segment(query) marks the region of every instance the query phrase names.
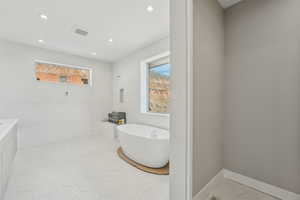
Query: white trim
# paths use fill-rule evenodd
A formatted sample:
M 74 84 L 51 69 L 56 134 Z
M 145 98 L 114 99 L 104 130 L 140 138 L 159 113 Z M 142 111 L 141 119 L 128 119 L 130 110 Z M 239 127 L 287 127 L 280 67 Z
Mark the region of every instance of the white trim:
M 170 3 L 170 40 L 171 56 L 172 72 L 171 81 L 172 95 L 170 122 L 170 130 L 172 134 L 170 138 L 170 194 L 170 200 L 192 200 L 192 172 L 193 174 L 192 165 L 193 165 L 192 160 L 193 156 L 192 149 L 193 125 L 193 90 L 192 77 L 193 61 L 192 57 L 193 51 L 193 39 L 192 35 L 193 31 L 193 0 L 172 0 Z
M 140 112 L 143 114 L 152 116 L 165 117 L 170 117 L 170 114 L 159 113 L 149 112 Z
M 272 185 L 263 182 L 243 175 L 236 173 L 226 169 L 222 169 L 216 176 L 211 179 L 207 185 L 202 188 L 200 192 L 199 192 L 194 196 L 193 200 L 207 199 L 210 194 L 206 192 L 208 191 L 223 178 L 229 179 L 236 182 L 264 193 L 277 198 L 284 200 L 300 200 L 300 195 Z
M 149 101 L 148 103 L 149 98 L 148 93 L 149 87 L 148 83 L 149 83 L 148 64 L 149 63 L 157 60 L 161 58 L 168 57 L 170 56 L 170 51 L 166 51 L 166 52 L 159 54 L 145 60 L 141 61 L 141 82 L 140 86 L 141 86 L 140 90 L 141 94 L 140 105 L 141 113 L 143 114 L 147 114 L 152 115 L 169 117 L 169 114 L 165 113 L 156 113 L 150 112 L 148 111 L 148 107 Z
M 269 184 L 263 182 L 237 173 L 224 169 L 224 178 L 230 179 L 239 183 L 255 189 L 262 192 L 270 195 L 283 200 L 300 200 L 300 195 L 283 189 Z
M 40 63 L 43 64 L 58 65 L 59 66 L 71 68 L 80 69 L 84 69 L 89 71 L 89 84 L 87 85 L 80 85 L 83 86 L 92 86 L 93 81 L 92 74 L 93 71 L 91 67 L 83 67 L 74 65 L 58 63 L 47 61 L 35 59 L 34 62 L 34 64 Z M 77 85 L 75 84 L 65 83 L 57 82 L 59 83 L 49 82 L 43 82 L 46 83 L 57 84 L 61 84 L 66 85 L 64 84 L 71 85 Z
M 194 44 L 193 35 L 193 24 L 194 20 L 193 11 L 194 0 L 186 0 L 186 28 L 187 58 L 187 115 L 186 119 L 187 123 L 186 144 L 186 191 L 187 195 L 186 200 L 193 200 L 193 112 L 194 108 L 193 99 L 194 99 L 193 94 L 193 67 L 194 69 L 193 62 L 193 48 Z
M 224 180 L 224 170 L 220 170 L 218 174 L 209 181 L 193 198 L 193 200 L 199 200 L 208 199 L 208 198 L 210 194 L 206 192 L 208 191 L 216 184 L 220 182 L 223 178 Z
M 158 60 L 162 58 L 170 56 L 170 51 L 166 51 L 166 52 L 161 53 L 146 59 L 141 62 L 142 63 L 147 64 L 154 61 Z

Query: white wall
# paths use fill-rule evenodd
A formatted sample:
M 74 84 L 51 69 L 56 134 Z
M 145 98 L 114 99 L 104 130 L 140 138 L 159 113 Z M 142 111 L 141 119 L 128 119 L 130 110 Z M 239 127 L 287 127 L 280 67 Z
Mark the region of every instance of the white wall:
M 139 50 L 130 55 L 125 58 L 120 60 L 114 64 L 113 73 L 113 83 L 114 87 L 113 92 L 113 109 L 116 111 L 120 111 L 127 112 L 128 123 L 139 123 L 152 125 L 164 128 L 169 128 L 169 117 L 163 116 L 157 116 L 146 114 L 141 113 L 141 91 L 140 87 L 141 83 L 141 61 L 162 53 L 169 51 L 169 40 L 170 39 L 166 38 L 145 48 Z M 124 87 L 124 103 L 119 103 L 119 90 Z M 120 78 L 117 77 L 120 76 Z
M 194 49 L 193 88 L 193 104 L 194 110 L 193 131 L 193 194 L 197 194 L 223 167 L 223 92 L 224 70 L 224 37 L 223 10 L 216 0 L 194 0 Z
M 51 142 L 56 142 L 76 136 L 80 136 L 95 133 L 100 131 L 101 121 L 112 108 L 112 65 L 93 60 L 79 57 L 19 44 L 5 41 L 0 41 L 0 69 L 1 73 L 0 84 L 0 118 L 20 118 L 19 143 L 21 147 L 26 147 L 34 145 L 39 145 Z M 88 87 L 76 86 L 60 84 L 42 83 L 35 80 L 34 71 L 34 60 L 37 59 L 59 63 L 91 67 L 93 70 L 93 87 Z M 65 91 L 69 91 L 69 96 L 65 96 Z
M 226 75 L 226 88 L 225 137 L 225 167 L 230 170 L 300 194 L 300 73 L 300 50 L 299 46 L 300 28 L 299 24 L 300 14 L 299 10 L 300 6 L 300 0 L 247 0 L 225 11 L 226 27 L 225 35 Z

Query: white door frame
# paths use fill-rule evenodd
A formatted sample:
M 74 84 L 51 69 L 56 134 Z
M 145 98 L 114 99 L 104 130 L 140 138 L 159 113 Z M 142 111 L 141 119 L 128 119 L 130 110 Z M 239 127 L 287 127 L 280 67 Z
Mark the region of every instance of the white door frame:
M 170 161 L 171 165 L 170 172 L 170 200 L 192 200 L 192 148 L 193 114 L 193 33 L 193 0 L 170 0 L 170 20 L 171 18 L 170 32 L 172 75 L 172 90 L 171 123 L 170 127 L 171 137 L 170 142 L 171 146 Z

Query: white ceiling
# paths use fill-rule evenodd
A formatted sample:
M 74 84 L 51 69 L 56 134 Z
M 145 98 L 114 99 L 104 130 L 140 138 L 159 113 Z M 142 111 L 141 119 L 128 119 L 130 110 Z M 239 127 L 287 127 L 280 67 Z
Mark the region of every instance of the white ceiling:
M 2 0 L 0 8 L 0 38 L 42 47 L 66 52 L 86 57 L 90 57 L 111 62 L 121 58 L 134 51 L 169 35 L 169 0 Z M 89 33 L 87 37 L 84 37 L 74 34 L 73 29 L 77 26 L 87 29 Z M 39 16 L 42 12 L 48 16 L 48 21 L 43 21 Z M 146 9 L 148 5 L 152 5 L 155 10 L 150 14 Z M 38 42 L 39 39 L 45 40 L 43 44 Z M 108 42 L 109 38 L 113 38 L 113 43 Z M 96 56 L 90 53 L 97 52 Z
M 224 9 L 228 8 L 242 1 L 243 0 L 218 0 L 221 5 Z

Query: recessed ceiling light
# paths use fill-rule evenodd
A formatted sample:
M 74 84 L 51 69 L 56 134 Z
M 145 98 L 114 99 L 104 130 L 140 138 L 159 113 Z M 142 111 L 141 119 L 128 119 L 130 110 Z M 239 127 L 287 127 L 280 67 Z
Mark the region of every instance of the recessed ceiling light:
M 44 40 L 41 39 L 37 41 L 40 43 L 44 43 Z
M 154 10 L 153 6 L 149 5 L 148 7 L 147 5 L 147 11 L 150 13 L 154 11 Z
M 98 54 L 95 52 L 90 53 L 95 56 Z
M 110 42 L 113 42 L 113 39 L 111 38 L 110 37 L 108 41 Z
M 43 20 L 48 20 L 48 16 L 44 14 L 40 14 L 40 18 Z

